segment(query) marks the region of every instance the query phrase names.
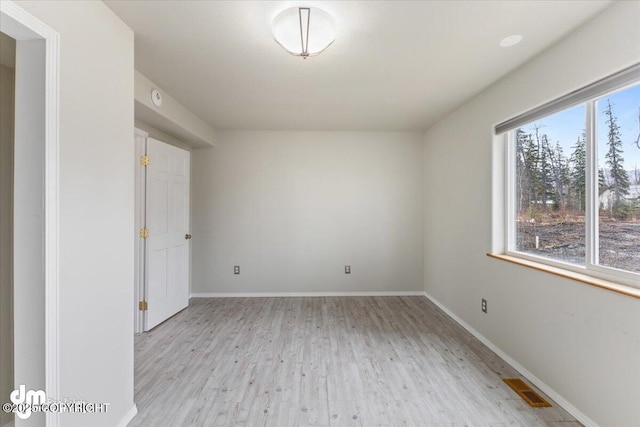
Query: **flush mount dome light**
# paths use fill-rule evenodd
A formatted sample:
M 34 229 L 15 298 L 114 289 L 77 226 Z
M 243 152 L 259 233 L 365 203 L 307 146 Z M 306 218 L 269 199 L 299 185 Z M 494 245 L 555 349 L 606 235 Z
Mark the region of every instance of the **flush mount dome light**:
M 278 14 L 274 19 L 272 25 L 272 30 L 275 41 L 283 47 L 286 51 L 295 56 L 299 56 L 305 59 L 310 56 L 315 56 L 319 54 L 329 47 L 333 42 L 335 38 L 335 22 L 332 16 L 320 9 L 313 7 L 294 7 L 285 10 Z

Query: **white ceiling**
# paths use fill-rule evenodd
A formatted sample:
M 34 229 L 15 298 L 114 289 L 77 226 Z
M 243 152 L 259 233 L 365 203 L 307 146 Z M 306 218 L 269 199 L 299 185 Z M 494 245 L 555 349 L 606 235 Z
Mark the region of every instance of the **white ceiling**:
M 610 1 L 307 1 L 295 2 L 273 1 L 105 1 L 135 32 L 135 67 L 198 116 L 217 129 L 276 130 L 424 130 L 486 87 L 548 47 L 608 6 Z M 300 5 L 319 6 L 334 16 L 338 30 L 335 43 L 318 57 L 306 59 L 291 56 L 272 40 L 270 20 L 285 8 Z M 513 34 L 523 34 L 524 41 L 513 48 L 499 48 L 500 39 Z

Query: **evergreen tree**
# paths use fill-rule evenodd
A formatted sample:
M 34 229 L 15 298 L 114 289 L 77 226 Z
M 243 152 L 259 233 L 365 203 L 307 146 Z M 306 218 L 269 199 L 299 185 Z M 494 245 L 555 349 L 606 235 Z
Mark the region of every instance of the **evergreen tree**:
M 578 139 L 575 146 L 573 147 L 574 151 L 571 155 L 570 160 L 572 166 L 570 174 L 572 191 L 573 197 L 575 197 L 575 205 L 579 211 L 585 211 L 586 177 L 586 141 L 585 132 Z
M 540 159 L 538 145 L 534 140 L 532 134 L 529 134 L 527 139 L 526 152 L 526 164 L 525 162 L 529 177 L 529 199 L 530 203 L 536 204 L 539 200 L 540 174 L 539 167 Z
M 534 133 L 527 133 L 520 128 L 516 133 L 516 145 L 517 195 L 518 211 L 522 214 L 533 207 L 537 209 L 546 211 L 549 206 L 547 202 L 552 201 L 554 208 L 566 208 L 570 181 L 570 172 L 569 163 L 559 143 L 552 147 L 546 134 L 540 132 L 540 127 L 534 126 Z
M 554 208 L 559 209 L 565 209 L 567 205 L 567 201 L 569 182 L 569 168 L 568 161 L 564 155 L 561 145 L 557 142 L 555 147 L 552 151 L 549 146 L 549 156 L 551 165 Z
M 601 194 L 609 188 L 604 172 L 604 169 L 600 168 L 598 170 L 598 182 L 599 194 Z
M 537 161 L 536 175 L 534 183 L 534 189 L 536 197 L 536 202 L 541 206 L 543 210 L 547 211 L 547 201 L 551 200 L 555 206 L 558 202 L 554 188 L 554 184 L 552 166 L 551 151 L 548 138 L 546 134 L 540 134 L 538 126 L 534 126 L 535 132 L 535 140 L 537 151 Z
M 530 171 L 527 162 L 528 155 L 527 150 L 528 135 L 520 128 L 516 131 L 516 187 L 516 194 L 518 206 L 518 213 L 521 214 L 527 209 L 530 203 L 530 180 L 531 182 Z
M 608 127 L 607 139 L 608 151 L 605 155 L 606 163 L 610 170 L 611 180 L 611 189 L 613 193 L 613 208 L 623 205 L 623 196 L 627 195 L 629 191 L 629 181 L 627 173 L 624 168 L 624 158 L 622 157 L 623 149 L 619 125 L 617 123 L 617 119 L 614 115 L 610 100 L 607 100 L 607 107 L 604 113 L 607 118 L 606 123 Z

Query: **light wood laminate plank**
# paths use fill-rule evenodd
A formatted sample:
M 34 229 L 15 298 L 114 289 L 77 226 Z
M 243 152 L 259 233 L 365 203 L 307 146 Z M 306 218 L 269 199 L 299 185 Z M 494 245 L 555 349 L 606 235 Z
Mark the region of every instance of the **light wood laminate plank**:
M 196 298 L 192 299 L 188 308 L 149 332 L 135 337 L 135 398 L 139 412 L 129 426 L 488 426 L 514 425 L 527 426 L 581 425 L 553 402 L 553 408 L 530 408 L 500 380 L 505 377 L 521 377 L 516 371 L 424 297 Z

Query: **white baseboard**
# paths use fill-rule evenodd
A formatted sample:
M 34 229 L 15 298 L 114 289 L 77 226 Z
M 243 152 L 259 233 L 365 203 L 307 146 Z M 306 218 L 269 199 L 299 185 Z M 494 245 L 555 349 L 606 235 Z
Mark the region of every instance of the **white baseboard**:
M 550 398 L 586 427 L 599 427 L 597 423 L 592 420 L 549 386 L 504 352 L 476 330 L 437 300 L 425 292 L 424 295 L 456 322 L 504 360 Z
M 137 414 L 137 405 L 134 403 L 132 407 L 125 415 L 120 421 L 117 425 L 117 427 L 126 427 Z
M 216 298 L 239 297 L 253 298 L 258 297 L 323 297 L 346 296 L 425 296 L 424 291 L 373 291 L 369 292 L 260 292 L 256 293 L 252 292 L 242 293 L 193 293 L 189 296 L 192 298 Z

